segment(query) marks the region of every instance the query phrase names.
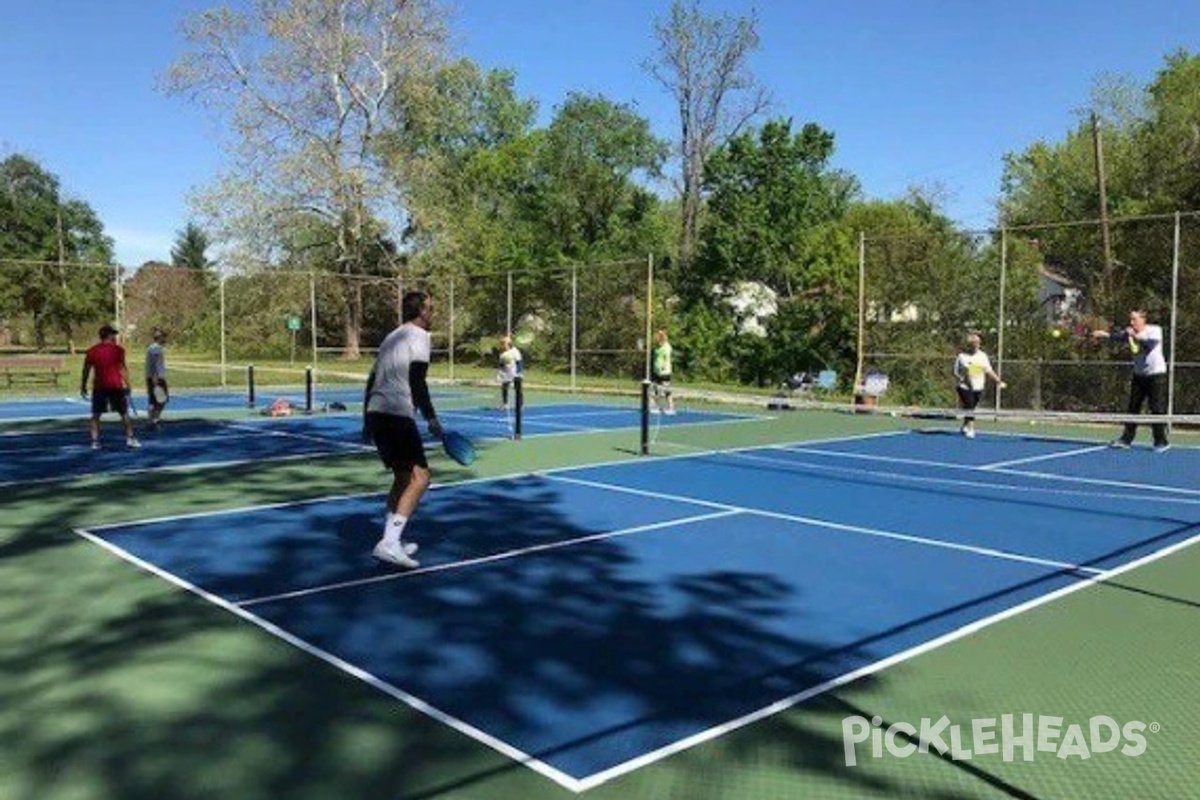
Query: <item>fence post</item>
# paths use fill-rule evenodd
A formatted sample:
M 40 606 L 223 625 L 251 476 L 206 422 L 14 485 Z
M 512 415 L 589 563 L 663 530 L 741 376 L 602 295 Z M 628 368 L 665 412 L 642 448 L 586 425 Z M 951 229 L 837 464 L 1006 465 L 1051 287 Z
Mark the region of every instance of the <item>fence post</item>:
M 653 318 L 653 286 L 654 272 L 653 253 L 647 255 L 647 284 L 645 338 L 644 342 L 645 360 L 644 380 L 649 380 L 651 376 L 652 366 Z
M 1003 376 L 1004 350 L 1004 333 L 1005 327 L 1007 263 L 1007 231 L 1002 226 L 1001 231 L 999 297 L 997 336 L 997 356 L 996 369 Z M 1003 390 L 1000 384 L 997 384 L 995 394 L 995 410 L 999 411 L 1002 406 L 1002 394 Z
M 511 269 L 506 272 L 507 284 L 506 328 L 505 332 L 512 337 L 513 333 L 513 275 Z
M 572 265 L 571 272 L 571 326 L 570 349 L 570 388 L 572 392 L 576 391 L 578 335 L 577 315 L 578 301 L 578 270 L 577 265 Z
M 1180 261 L 1181 233 L 1181 214 L 1177 211 L 1174 216 L 1174 229 L 1172 275 L 1171 309 L 1170 320 L 1170 345 L 1168 367 L 1168 382 L 1167 412 L 1170 416 L 1174 411 L 1175 372 L 1177 359 L 1176 354 L 1176 339 L 1178 308 L 1178 292 Z
M 309 271 L 309 278 L 310 320 L 312 363 L 315 377 L 319 356 L 318 345 L 316 292 L 315 285 L 315 271 Z
M 119 263 L 114 266 L 114 323 L 117 329 L 122 332 L 122 336 L 124 336 L 124 327 L 123 323 L 124 311 L 123 283 L 122 276 L 123 268 Z
M 858 292 L 856 362 L 853 390 L 857 391 L 863 380 L 864 363 L 866 299 L 865 294 L 865 231 L 859 231 L 859 237 Z M 854 392 L 852 392 L 852 403 Z
M 226 341 L 227 337 L 226 320 L 226 278 L 224 266 L 219 266 L 218 270 L 219 300 L 219 318 L 220 324 L 219 329 L 220 371 L 222 388 L 227 386 L 227 346 Z
M 452 381 L 455 377 L 455 319 L 456 315 L 455 300 L 455 293 L 456 273 L 451 273 L 449 285 L 449 303 L 450 307 L 448 340 L 449 358 L 449 377 Z

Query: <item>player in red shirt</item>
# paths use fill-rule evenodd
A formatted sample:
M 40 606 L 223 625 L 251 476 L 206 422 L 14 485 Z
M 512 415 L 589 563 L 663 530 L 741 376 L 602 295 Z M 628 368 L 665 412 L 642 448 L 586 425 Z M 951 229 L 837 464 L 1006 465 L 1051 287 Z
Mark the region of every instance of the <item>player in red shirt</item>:
M 99 331 L 100 341 L 87 350 L 83 366 L 81 385 L 81 396 L 88 399 L 88 377 L 94 369 L 95 373 L 90 399 L 92 412 L 89 426 L 92 450 L 100 449 L 100 416 L 110 410 L 120 415 L 126 434 L 126 443 L 129 448 L 139 448 L 140 444 L 134 435 L 132 423 L 128 414 L 128 397 L 130 386 L 124 348 L 115 341 L 117 332 L 111 325 L 104 325 Z

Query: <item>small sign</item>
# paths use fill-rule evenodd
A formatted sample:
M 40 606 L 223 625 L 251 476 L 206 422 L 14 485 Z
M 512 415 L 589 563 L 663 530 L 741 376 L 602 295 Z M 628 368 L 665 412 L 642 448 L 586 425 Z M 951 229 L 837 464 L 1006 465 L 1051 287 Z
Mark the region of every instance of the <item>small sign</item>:
M 290 316 L 287 320 L 287 329 L 294 332 L 301 330 L 301 319 L 296 316 Z

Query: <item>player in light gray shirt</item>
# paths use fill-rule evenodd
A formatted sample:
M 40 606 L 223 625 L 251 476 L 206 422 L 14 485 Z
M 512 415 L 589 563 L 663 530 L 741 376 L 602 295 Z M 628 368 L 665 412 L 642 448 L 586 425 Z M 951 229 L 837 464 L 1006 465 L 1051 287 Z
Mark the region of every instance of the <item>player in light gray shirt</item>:
M 402 324 L 385 337 L 369 377 L 364 398 L 364 437 L 373 441 L 382 461 L 394 474 L 387 502 L 387 515 L 382 537 L 373 550 L 373 555 L 380 560 L 409 570 L 420 565 L 413 557 L 418 545 L 403 542 L 404 530 L 432 481 L 416 419 L 418 411 L 424 419 L 432 436 L 441 439 L 442 431 L 427 387 L 427 376 L 431 354 L 429 329 L 433 307 L 432 300 L 424 292 L 410 292 L 402 299 Z
M 152 331 L 152 343 L 147 347 L 145 359 L 145 377 L 149 408 L 149 423 L 156 428 L 169 398 L 164 346 L 167 334 L 161 329 L 156 327 Z

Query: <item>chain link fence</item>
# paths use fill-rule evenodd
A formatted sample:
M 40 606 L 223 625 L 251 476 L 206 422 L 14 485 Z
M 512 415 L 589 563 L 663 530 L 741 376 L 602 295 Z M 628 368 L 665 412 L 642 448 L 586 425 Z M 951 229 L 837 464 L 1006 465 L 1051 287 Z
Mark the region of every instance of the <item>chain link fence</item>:
M 1150 323 L 1162 325 L 1170 378 L 1170 411 L 1179 414 L 1200 412 L 1200 215 L 1175 215 L 1110 220 L 1107 234 L 1099 221 L 1016 227 L 983 232 L 942 232 L 893 237 L 864 237 L 860 265 L 862 280 L 859 376 L 875 371 L 887 374 L 889 402 L 946 408 L 955 406 L 952 364 L 968 333 L 976 333 L 1009 387 L 998 394 L 992 386 L 985 401 L 1000 409 L 1111 413 L 1123 410 L 1128 393 L 1131 354 L 1090 336 L 1091 331 L 1126 327 L 1131 309 L 1146 310 Z

